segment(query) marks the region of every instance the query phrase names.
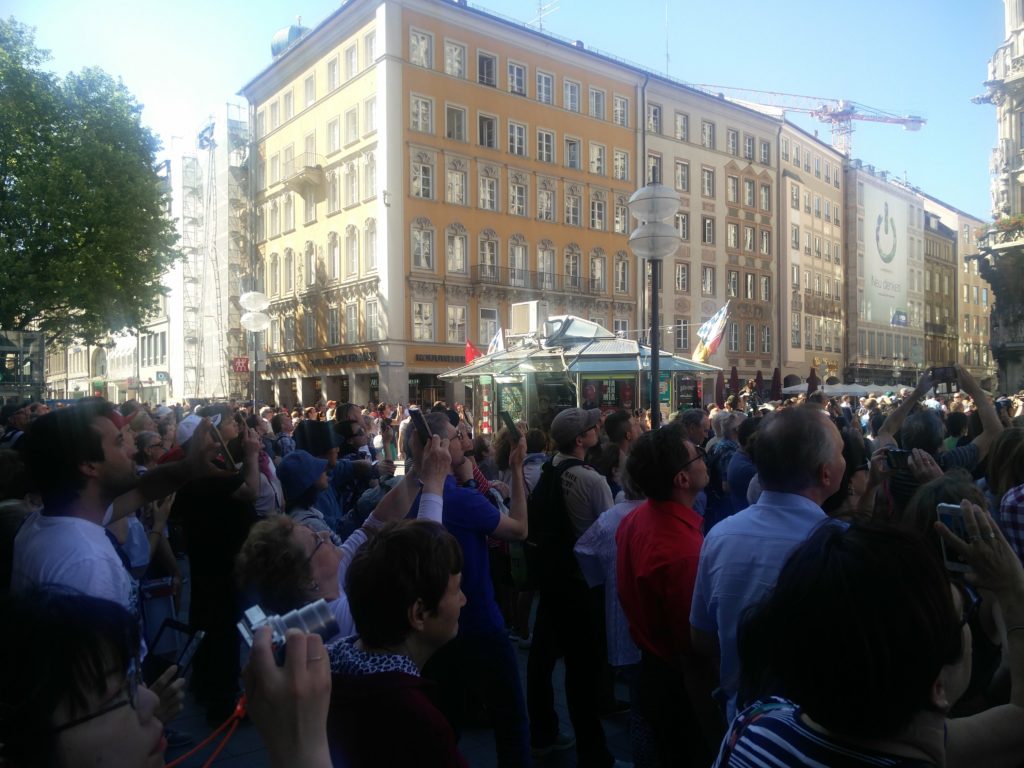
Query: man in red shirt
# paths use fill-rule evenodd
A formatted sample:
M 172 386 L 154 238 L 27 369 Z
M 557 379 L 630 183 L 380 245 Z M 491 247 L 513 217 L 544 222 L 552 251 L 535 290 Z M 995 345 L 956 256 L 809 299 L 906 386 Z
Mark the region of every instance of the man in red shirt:
M 695 497 L 709 483 L 703 449 L 688 441 L 681 423 L 643 434 L 634 444 L 627 462 L 627 472 L 634 485 L 649 499 L 623 520 L 616 534 L 618 594 L 634 640 L 643 654 L 635 704 L 652 725 L 661 765 L 706 765 L 712 762 L 715 732 L 722 732 L 710 694 L 713 672 L 701 658 L 693 655 L 690 638 L 689 612 L 702 542 L 702 518 L 692 510 Z

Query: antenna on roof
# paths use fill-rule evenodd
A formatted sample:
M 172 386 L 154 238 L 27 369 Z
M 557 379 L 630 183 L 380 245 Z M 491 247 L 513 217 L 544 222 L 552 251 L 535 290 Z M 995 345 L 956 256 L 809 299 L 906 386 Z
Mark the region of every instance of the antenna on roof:
M 558 10 L 558 0 L 550 0 L 550 2 L 544 3 L 543 0 L 538 0 L 538 15 L 527 24 L 532 25 L 536 25 L 539 31 L 544 31 L 544 17 Z

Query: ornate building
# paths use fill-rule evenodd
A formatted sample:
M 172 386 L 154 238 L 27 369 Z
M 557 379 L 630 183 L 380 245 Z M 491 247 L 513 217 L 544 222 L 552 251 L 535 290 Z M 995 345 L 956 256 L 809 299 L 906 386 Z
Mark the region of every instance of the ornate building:
M 991 320 L 991 336 L 992 350 L 999 365 L 999 390 L 1016 392 L 1024 387 L 1024 134 L 1024 4 L 1019 0 L 1004 0 L 1004 42 L 995 52 L 988 66 L 987 93 L 981 100 L 990 102 L 996 106 L 998 144 L 993 150 L 991 168 L 993 175 L 992 190 L 994 224 L 981 237 L 980 274 L 991 284 L 995 297 Z

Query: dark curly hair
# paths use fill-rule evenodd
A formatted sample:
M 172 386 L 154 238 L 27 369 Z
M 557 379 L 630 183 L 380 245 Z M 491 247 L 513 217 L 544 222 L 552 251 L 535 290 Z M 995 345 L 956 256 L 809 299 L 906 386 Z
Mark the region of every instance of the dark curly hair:
M 266 611 L 282 614 L 305 605 L 318 597 L 314 589 L 309 557 L 293 536 L 297 523 L 287 516 L 276 516 L 254 524 L 235 561 L 235 573 L 240 589 L 254 603 L 258 603 Z

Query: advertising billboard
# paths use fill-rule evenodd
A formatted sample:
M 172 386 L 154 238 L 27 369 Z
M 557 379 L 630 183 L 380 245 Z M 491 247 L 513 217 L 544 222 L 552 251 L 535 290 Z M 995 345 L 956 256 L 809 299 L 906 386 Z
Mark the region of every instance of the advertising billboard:
M 863 186 L 864 222 L 864 276 L 866 321 L 901 326 L 907 326 L 908 236 L 907 203 L 899 197 L 877 188 L 869 183 Z

